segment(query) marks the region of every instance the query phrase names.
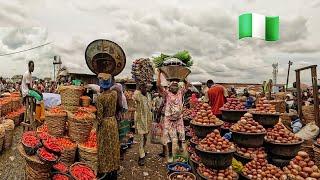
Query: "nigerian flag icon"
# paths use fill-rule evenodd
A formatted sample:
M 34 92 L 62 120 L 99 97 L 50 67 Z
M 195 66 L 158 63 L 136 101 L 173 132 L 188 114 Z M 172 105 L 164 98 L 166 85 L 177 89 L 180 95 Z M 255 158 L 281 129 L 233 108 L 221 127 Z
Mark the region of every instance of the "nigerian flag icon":
M 277 41 L 279 38 L 279 16 L 275 16 L 271 17 L 272 16 L 266 16 L 258 14 L 252 13 L 247 13 L 239 16 L 239 39 L 241 39 L 247 37 L 253 37 L 266 40 L 267 41 Z

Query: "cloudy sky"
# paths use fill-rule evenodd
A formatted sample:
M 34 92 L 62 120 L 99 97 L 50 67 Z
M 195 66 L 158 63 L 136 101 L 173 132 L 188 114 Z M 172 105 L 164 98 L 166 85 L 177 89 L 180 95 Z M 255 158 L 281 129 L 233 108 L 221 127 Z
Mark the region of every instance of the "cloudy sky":
M 33 58 L 36 64 L 35 75 L 42 77 L 53 76 L 53 69 L 52 60 L 54 55 L 60 55 L 64 65 L 80 72 L 90 73 L 85 63 L 84 56 L 85 47 L 92 41 L 101 38 L 108 39 L 116 42 L 123 47 L 127 57 L 127 65 L 121 77 L 130 76 L 130 69 L 132 60 L 142 57 L 149 57 L 160 52 L 169 53 L 174 53 L 180 50 L 189 50 L 195 62 L 190 79 L 194 81 L 199 80 L 205 81 L 209 78 L 221 82 L 249 82 L 256 83 L 272 77 L 272 62 L 279 62 L 278 83 L 285 83 L 289 60 L 294 61 L 292 69 L 313 64 L 320 64 L 320 0 L 303 0 L 241 0 L 217 0 L 213 1 L 209 0 L 137 0 L 133 1 L 115 0 L 97 0 L 93 1 L 77 0 L 8 0 L 0 2 L 0 55 L 30 48 L 49 42 L 52 44 L 26 52 L 7 56 L 0 56 L 0 76 L 11 76 L 17 74 L 21 74 L 26 71 L 26 62 Z M 267 42 L 255 39 L 237 40 L 238 15 L 249 12 L 272 16 L 280 15 L 280 40 L 276 42 Z M 306 71 L 302 75 L 305 82 L 311 81 L 310 72 Z M 290 77 L 292 82 L 295 76 L 293 69 Z

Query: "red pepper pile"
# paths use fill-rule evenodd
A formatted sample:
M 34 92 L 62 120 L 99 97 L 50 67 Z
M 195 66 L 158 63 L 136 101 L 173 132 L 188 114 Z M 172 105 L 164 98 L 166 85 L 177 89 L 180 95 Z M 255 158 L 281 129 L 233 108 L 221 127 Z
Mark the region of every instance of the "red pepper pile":
M 37 131 L 40 132 L 48 132 L 48 126 L 45 124 L 44 124 L 38 128 Z
M 92 169 L 82 164 L 76 164 L 78 165 L 74 165 L 71 170 L 71 174 L 78 180 L 91 180 L 96 178 L 96 177 Z
M 38 154 L 42 159 L 50 161 L 55 161 L 57 158 L 54 154 L 50 153 L 44 148 L 40 148 L 38 151 Z
M 58 163 L 57 163 L 54 165 L 53 166 L 54 169 L 62 173 L 67 173 L 68 171 L 68 167 L 66 166 L 67 165 L 61 162 L 60 162 Z
M 52 180 L 69 180 L 70 178 L 68 176 L 61 174 L 57 174 L 53 176 Z
M 58 153 L 62 151 L 63 149 L 63 147 L 57 143 L 56 139 L 52 137 L 49 137 L 48 139 L 43 142 L 44 146 L 51 151 Z
M 84 146 L 90 148 L 97 148 L 97 138 L 96 131 L 91 131 L 90 135 L 88 139 L 85 143 L 83 143 Z
M 37 134 L 33 131 L 27 131 L 29 132 L 25 132 L 22 137 L 22 143 L 27 146 L 33 148 L 34 148 L 38 145 L 39 145 L 40 142 L 38 138 L 35 135 Z
M 38 132 L 38 136 L 40 139 L 44 141 L 50 139 L 48 138 L 52 138 L 53 137 L 46 132 Z
M 71 139 L 63 138 L 57 138 L 56 140 L 57 144 L 61 145 L 63 148 L 64 149 L 71 149 L 75 147 L 77 145 L 70 140 Z

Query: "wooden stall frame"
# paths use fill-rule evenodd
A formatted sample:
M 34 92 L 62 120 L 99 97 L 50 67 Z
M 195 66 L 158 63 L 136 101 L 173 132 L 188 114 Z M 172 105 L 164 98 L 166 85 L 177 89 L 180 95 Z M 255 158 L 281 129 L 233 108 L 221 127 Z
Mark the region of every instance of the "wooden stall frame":
M 302 110 L 302 104 L 301 89 L 300 72 L 304 70 L 311 69 L 312 84 L 313 90 L 314 106 L 315 122 L 318 127 L 320 127 L 319 112 L 319 102 L 318 95 L 317 76 L 317 65 L 313 65 L 309 66 L 301 68 L 295 70 L 296 72 L 296 84 L 297 88 L 298 110 L 299 117 L 301 118 L 303 117 Z

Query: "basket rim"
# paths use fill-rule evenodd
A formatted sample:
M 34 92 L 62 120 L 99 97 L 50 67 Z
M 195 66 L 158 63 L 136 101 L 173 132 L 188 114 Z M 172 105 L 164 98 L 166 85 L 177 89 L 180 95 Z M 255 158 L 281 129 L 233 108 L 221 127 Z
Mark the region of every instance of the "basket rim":
M 187 174 L 192 176 L 192 178 L 193 176 L 195 180 L 196 180 L 196 176 L 192 173 L 188 172 L 174 172 L 170 174 L 169 177 L 170 180 L 173 178 L 171 177 L 177 174 Z
M 52 154 L 55 156 L 56 160 L 52 161 L 44 159 L 43 157 L 39 155 L 39 153 L 40 147 L 36 152 L 37 155 L 42 162 L 49 163 L 47 162 L 52 163 L 56 163 L 58 161 L 59 161 L 58 155 L 57 157 L 55 154 L 51 153 Z
M 254 111 L 250 111 L 251 114 L 254 115 L 268 116 L 279 116 L 279 118 L 281 114 L 278 112 L 276 114 L 266 113 L 258 113 Z
M 248 112 L 248 109 L 244 110 L 232 110 L 220 109 L 220 111 L 225 112 Z
M 190 156 L 189 160 L 190 160 L 194 163 L 200 165 L 198 164 L 202 163 L 195 160 Z
M 198 145 L 194 148 L 197 148 L 195 149 L 203 153 L 216 154 L 230 154 L 236 152 L 236 149 L 235 148 L 231 150 L 222 152 L 217 152 L 202 150 L 203 149 L 199 148 L 199 145 Z
M 206 180 L 209 180 L 207 177 L 203 176 L 202 172 L 201 174 L 198 168 L 197 170 L 197 174 L 202 178 Z M 236 173 L 237 177 L 236 179 L 239 179 L 239 175 L 240 174 Z M 235 172 L 234 169 L 233 172 Z
M 220 124 L 216 124 L 212 125 L 208 124 L 210 125 L 202 125 L 195 122 L 193 121 L 195 120 L 191 120 L 190 123 L 195 126 L 202 127 L 218 127 L 223 125 L 225 123 L 221 120 L 219 120 Z
M 168 169 L 175 172 L 187 172 L 191 170 L 192 170 L 192 168 L 188 163 L 180 162 L 175 162 L 171 163 L 167 165 L 167 169 Z M 187 169 L 187 171 L 175 171 L 171 169 L 175 166 L 177 165 L 180 165 L 186 167 Z
M 303 144 L 304 140 L 303 139 L 298 142 L 294 143 L 280 143 L 272 142 L 267 140 L 266 137 L 264 138 L 265 142 L 276 145 L 288 146 L 295 145 Z
M 85 151 L 89 152 L 88 151 L 92 152 L 96 152 L 99 150 L 96 148 L 85 147 L 83 144 L 84 143 L 79 143 L 78 146 L 78 148 L 84 151 Z
M 267 130 L 266 132 L 256 133 L 243 132 L 233 131 L 230 127 L 229 131 L 236 134 L 247 135 L 266 135 L 267 134 Z
M 244 156 L 240 154 L 236 151 L 234 154 L 234 155 L 245 159 L 250 160 L 250 161 L 254 159 L 255 158 L 249 158 Z

